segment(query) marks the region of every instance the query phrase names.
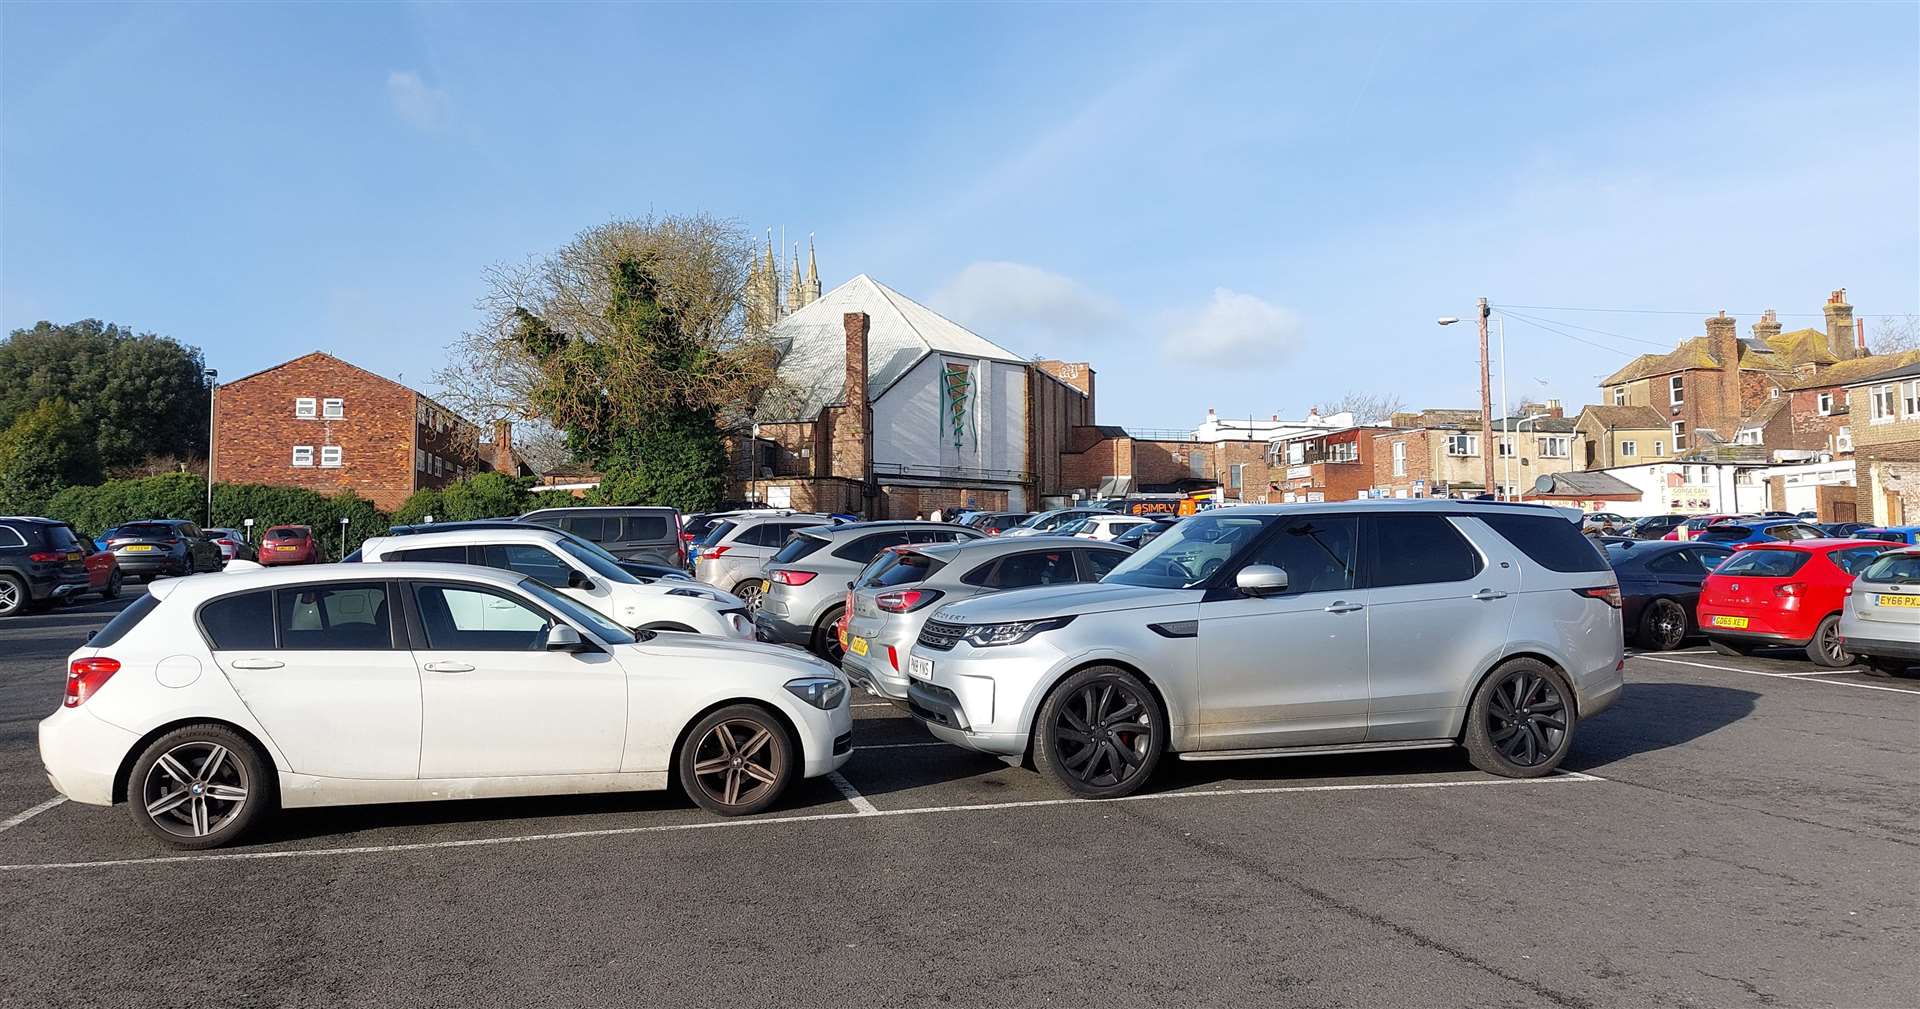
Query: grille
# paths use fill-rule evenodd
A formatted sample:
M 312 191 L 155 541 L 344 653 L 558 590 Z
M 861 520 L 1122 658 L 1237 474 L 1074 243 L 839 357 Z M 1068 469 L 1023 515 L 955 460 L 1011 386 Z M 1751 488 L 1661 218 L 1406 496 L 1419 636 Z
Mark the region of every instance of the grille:
M 965 632 L 965 626 L 929 620 L 923 627 L 918 638 L 918 644 L 937 651 L 949 651 Z
M 836 756 L 850 752 L 852 749 L 852 734 L 849 732 L 836 737 L 833 743 L 832 753 Z

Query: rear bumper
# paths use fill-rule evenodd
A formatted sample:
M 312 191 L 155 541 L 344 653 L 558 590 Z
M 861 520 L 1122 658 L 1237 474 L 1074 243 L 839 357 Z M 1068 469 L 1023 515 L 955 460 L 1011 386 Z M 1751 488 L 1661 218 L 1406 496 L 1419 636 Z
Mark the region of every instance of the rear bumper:
M 179 574 L 185 571 L 185 558 L 163 554 L 116 554 L 116 562 L 124 575 L 164 575 Z
M 904 702 L 909 699 L 909 678 L 903 673 L 891 668 L 884 656 L 885 643 L 870 644 L 868 656 L 858 656 L 849 651 L 842 656 L 841 667 L 850 680 L 864 687 L 874 694 L 891 701 Z
M 763 603 L 755 612 L 753 618 L 755 637 L 763 641 L 804 646 L 811 644 L 812 627 L 795 625 L 783 616 L 771 613 Z
M 1920 661 L 1920 641 L 1902 641 L 1843 635 L 1841 641 L 1847 652 L 1879 658 L 1901 658 Z
M 1700 631 L 1708 638 L 1756 644 L 1769 644 L 1785 646 L 1803 647 L 1810 642 L 1812 636 L 1798 637 L 1790 634 L 1764 631 L 1727 629 L 1703 625 Z
M 30 597 L 36 601 L 57 600 L 91 590 L 91 583 L 86 571 L 76 572 L 63 572 L 41 576 L 28 576 L 27 583 Z
M 39 746 L 41 759 L 52 787 L 74 802 L 95 805 L 112 805 L 113 785 L 121 762 L 139 738 L 136 734 L 103 721 L 85 709 L 64 707 L 39 723 Z

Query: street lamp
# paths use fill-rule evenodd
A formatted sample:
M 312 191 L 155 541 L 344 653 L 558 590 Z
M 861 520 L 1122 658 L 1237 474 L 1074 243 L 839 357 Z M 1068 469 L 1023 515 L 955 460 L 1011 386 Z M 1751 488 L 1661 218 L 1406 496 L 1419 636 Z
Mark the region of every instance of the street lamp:
M 206 499 L 206 523 L 209 528 L 214 524 L 213 506 L 215 422 L 216 398 L 218 371 L 210 368 L 204 370 L 203 375 L 207 381 L 209 390 L 209 410 Z
M 1481 426 L 1483 450 L 1483 482 L 1497 500 L 1501 497 L 1495 486 L 1492 440 L 1491 393 L 1489 374 L 1488 323 L 1490 308 L 1486 297 L 1477 300 L 1479 341 L 1481 394 Z M 1503 411 L 1506 392 L 1504 350 L 1504 320 L 1500 324 L 1500 344 Z M 1438 325 L 1445 326 L 1456 324 L 1461 319 L 1451 316 L 1443 316 L 1436 320 Z
M 341 555 L 344 559 L 347 553 L 347 533 L 350 522 L 350 517 L 343 515 L 339 518 L 340 531 Z
M 1505 485 L 1510 495 L 1514 486 L 1513 467 L 1513 461 L 1518 451 L 1519 442 L 1515 439 L 1513 449 L 1505 456 Z M 1503 425 L 1503 442 L 1512 435 L 1516 424 L 1523 429 L 1525 424 L 1550 416 L 1546 413 L 1535 413 L 1527 416 L 1515 422 L 1509 421 Z M 1502 370 L 1504 376 L 1504 360 Z

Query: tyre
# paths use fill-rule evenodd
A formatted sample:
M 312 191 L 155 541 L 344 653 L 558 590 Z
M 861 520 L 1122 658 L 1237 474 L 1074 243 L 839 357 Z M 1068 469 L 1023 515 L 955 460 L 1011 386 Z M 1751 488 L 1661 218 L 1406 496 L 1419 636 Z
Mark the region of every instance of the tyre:
M 798 773 L 798 748 L 780 721 L 765 709 L 753 704 L 736 704 L 714 711 L 695 724 L 676 758 L 679 784 L 704 809 L 725 816 L 748 815 L 766 810 L 780 797 Z
M 17 577 L 9 574 L 0 574 L 0 617 L 12 616 L 26 611 L 31 603 L 31 594 L 26 584 Z
M 816 625 L 811 636 L 810 650 L 827 661 L 838 666 L 842 660 L 844 653 L 836 626 L 844 610 L 844 605 L 838 605 L 827 611 Z
M 274 803 L 274 778 L 270 763 L 249 740 L 224 725 L 198 724 L 175 729 L 151 743 L 135 762 L 127 781 L 128 804 L 135 823 L 168 846 L 192 851 L 228 845 L 245 835 Z
M 195 571 L 195 564 L 193 556 L 190 551 L 184 559 L 182 573 L 182 577 L 194 575 Z
M 1555 669 L 1535 659 L 1521 658 L 1502 663 L 1488 678 L 1470 705 L 1462 740 L 1472 764 L 1485 772 L 1512 778 L 1542 777 L 1556 769 L 1570 748 L 1575 728 L 1574 693 L 1564 677 Z
M 1643 609 L 1638 625 L 1636 643 L 1641 649 L 1652 651 L 1666 651 L 1678 648 L 1683 642 L 1688 629 L 1687 615 L 1683 606 L 1671 599 L 1661 598 L 1649 602 Z
M 1068 676 L 1049 695 L 1037 714 L 1030 747 L 1035 768 L 1063 789 L 1082 799 L 1114 798 L 1135 793 L 1149 780 L 1168 743 L 1169 729 L 1152 692 L 1140 678 L 1117 666 L 1094 666 Z
M 1838 633 L 1839 614 L 1834 614 L 1822 620 L 1805 649 L 1806 655 L 1814 664 L 1827 668 L 1840 668 L 1854 664 L 1855 657 L 1844 648 Z
M 735 586 L 732 590 L 732 594 L 741 599 L 745 604 L 750 615 L 758 611 L 761 599 L 760 579 L 748 579 Z
M 110 573 L 106 586 L 101 593 L 103 599 L 115 599 L 120 596 L 123 586 L 123 575 L 116 569 Z
M 1709 643 L 1716 653 L 1726 656 L 1742 657 L 1750 655 L 1753 650 L 1753 646 L 1740 642 L 1736 642 L 1719 639 L 1710 639 Z

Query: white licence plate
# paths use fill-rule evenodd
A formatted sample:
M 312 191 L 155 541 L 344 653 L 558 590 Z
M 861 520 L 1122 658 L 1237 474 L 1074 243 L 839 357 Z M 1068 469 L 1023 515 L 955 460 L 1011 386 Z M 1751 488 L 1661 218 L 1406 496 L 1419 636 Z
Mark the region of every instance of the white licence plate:
M 909 661 L 909 666 L 908 670 L 910 677 L 925 680 L 932 680 L 934 665 L 933 661 L 917 655 L 911 655 Z

